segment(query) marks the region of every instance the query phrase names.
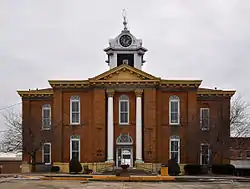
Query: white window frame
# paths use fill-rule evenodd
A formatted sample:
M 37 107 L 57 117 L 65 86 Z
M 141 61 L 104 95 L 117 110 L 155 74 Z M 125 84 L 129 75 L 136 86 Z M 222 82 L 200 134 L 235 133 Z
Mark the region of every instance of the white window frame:
M 210 145 L 207 143 L 201 143 L 200 146 L 200 165 L 208 165 L 209 164 L 210 160 L 210 151 L 211 153 L 210 149 Z M 207 146 L 208 148 L 208 158 L 207 156 L 208 160 L 207 159 L 208 163 L 208 164 L 203 164 L 202 161 L 202 146 Z
M 169 124 L 172 125 L 179 125 L 180 123 L 180 98 L 177 96 L 170 96 L 169 99 Z M 172 114 L 171 109 L 172 109 L 171 106 L 171 102 L 177 102 L 178 104 L 178 121 L 177 119 L 178 122 L 177 123 L 173 123 L 171 117 L 171 112 Z
M 178 143 L 178 151 L 174 151 L 174 152 L 178 152 L 178 162 L 176 163 L 180 164 L 180 137 L 178 136 L 172 135 L 174 136 L 170 136 L 169 145 L 169 159 L 171 159 L 171 153 L 172 151 L 171 146 L 171 142 L 177 141 Z
M 129 125 L 130 120 L 129 109 L 130 111 L 129 106 L 130 108 L 129 103 L 129 97 L 126 95 L 121 95 L 119 98 L 119 125 Z M 121 102 L 126 102 L 128 106 L 128 111 L 126 112 L 121 112 Z M 128 116 L 127 122 L 121 122 L 121 113 L 127 113 L 127 117 Z
M 210 128 L 210 108 L 200 108 L 200 126 L 201 130 L 209 130 Z M 208 110 L 208 128 L 203 127 L 202 120 L 203 122 L 203 110 Z
M 42 129 L 45 130 L 50 130 L 51 128 L 51 105 L 49 104 L 44 104 L 42 107 Z M 45 110 L 49 110 L 49 118 L 45 118 L 44 116 L 44 112 Z M 49 119 L 49 126 L 46 126 L 45 128 L 44 121 L 45 119 Z
M 79 145 L 79 158 L 78 156 L 79 163 L 80 161 L 80 153 L 81 155 L 80 151 L 81 152 L 80 137 L 78 136 L 71 136 L 70 139 L 70 161 L 72 158 L 72 151 L 73 153 L 72 148 L 72 141 L 78 141 Z
M 46 165 L 50 165 L 51 163 L 51 143 L 49 142 L 47 142 L 43 144 L 42 155 L 42 162 Z M 49 157 L 49 163 L 45 163 L 44 160 L 45 159 L 44 156 L 45 155 L 44 148 L 45 145 L 49 145 L 50 153 L 49 151 L 49 155 L 50 159 Z
M 71 96 L 70 99 L 70 125 L 79 125 L 81 121 L 81 113 L 80 115 L 81 110 L 80 97 L 78 96 Z M 79 112 L 73 112 L 72 107 L 73 109 L 72 104 L 74 102 L 78 102 L 79 108 Z M 79 115 L 79 121 L 77 122 L 73 122 L 73 113 L 78 113 Z

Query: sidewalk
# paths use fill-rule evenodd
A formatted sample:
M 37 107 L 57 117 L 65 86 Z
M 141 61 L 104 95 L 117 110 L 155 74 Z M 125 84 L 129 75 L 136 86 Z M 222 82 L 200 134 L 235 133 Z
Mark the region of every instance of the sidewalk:
M 159 176 L 161 175 L 155 176 L 126 176 L 104 175 L 96 175 L 74 174 L 57 174 L 49 173 L 47 174 L 23 174 L 17 175 L 19 174 L 0 175 L 4 178 L 21 179 L 44 180 L 66 180 L 71 181 L 69 180 L 90 181 L 97 181 L 118 182 L 122 181 L 125 182 L 221 182 L 225 181 L 240 182 L 250 182 L 250 178 L 245 177 L 225 176 Z

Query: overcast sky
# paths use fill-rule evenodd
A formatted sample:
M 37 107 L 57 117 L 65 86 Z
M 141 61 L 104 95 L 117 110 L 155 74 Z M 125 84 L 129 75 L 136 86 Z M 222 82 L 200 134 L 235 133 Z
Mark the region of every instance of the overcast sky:
M 0 0 L 0 85 L 1 91 L 0 96 L 0 113 L 6 112 L 2 108 L 22 101 L 15 91 L 19 89 L 40 88 L 48 87 L 48 79 L 87 79 L 108 70 L 108 66 L 105 61 L 107 57 L 103 51 L 108 45 L 108 39 L 116 37 L 122 31 L 122 9 L 127 8 L 128 26 L 132 34 L 143 40 L 143 46 L 149 49 L 145 57 L 147 61 L 142 70 L 163 78 L 186 78 L 203 80 L 202 86 L 223 89 L 236 89 L 239 94 L 244 96 L 246 100 L 250 102 L 250 71 L 250 0 L 244 0 L 163 0 L 142 0 L 138 1 L 132 0 L 98 0 L 10 0 Z M 4 128 L 4 122 L 0 120 L 0 130 Z M 14 109 L 19 110 L 21 105 L 16 105 Z

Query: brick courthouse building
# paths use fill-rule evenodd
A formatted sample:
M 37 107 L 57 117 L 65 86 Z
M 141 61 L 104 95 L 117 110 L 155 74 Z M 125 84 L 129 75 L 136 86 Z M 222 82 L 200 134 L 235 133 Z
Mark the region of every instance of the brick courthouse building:
M 107 62 L 109 66 L 109 70 L 94 77 L 84 80 L 48 80 L 52 88 L 36 90 L 18 91 L 22 99 L 23 111 L 23 123 L 24 131 L 29 128 L 30 120 L 33 120 L 32 129 L 49 136 L 43 143 L 41 148 L 37 154 L 36 160 L 48 164 L 67 165 L 72 157 L 78 158 L 81 163 L 91 163 L 95 162 L 108 163 L 113 163 L 118 167 L 124 163 L 134 167 L 138 164 L 147 163 L 166 163 L 170 157 L 180 163 L 207 164 L 213 154 L 213 161 L 219 163 L 229 163 L 230 128 L 229 124 L 230 110 L 230 100 L 235 91 L 228 91 L 200 88 L 202 80 L 167 80 L 153 76 L 141 70 L 145 61 L 143 57 L 147 50 L 142 45 L 142 40 L 135 38 L 127 28 L 125 21 L 123 30 L 116 38 L 109 40 L 109 46 L 104 50 L 108 57 Z M 30 162 L 30 158 L 24 150 L 23 155 L 23 161 Z M 24 144 L 28 143 L 29 137 L 24 134 Z M 53 138 L 49 133 L 54 132 Z

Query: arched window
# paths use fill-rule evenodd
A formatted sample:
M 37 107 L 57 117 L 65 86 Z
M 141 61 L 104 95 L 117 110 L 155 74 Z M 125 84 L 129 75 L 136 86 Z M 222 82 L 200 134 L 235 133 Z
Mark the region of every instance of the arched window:
M 70 101 L 70 124 L 80 124 L 80 97 L 78 96 L 71 96 Z
M 51 105 L 49 104 L 44 104 L 42 107 L 42 128 L 45 130 L 49 130 L 51 127 Z
M 126 95 L 121 95 L 119 98 L 119 124 L 129 124 L 129 97 Z
M 174 136 L 176 135 L 170 137 L 169 150 L 170 148 L 169 153 L 169 158 L 172 159 L 176 160 L 177 163 L 180 163 L 180 137 L 178 136 Z
M 169 101 L 169 124 L 174 125 L 179 125 L 180 123 L 180 100 L 178 96 L 170 96 Z

